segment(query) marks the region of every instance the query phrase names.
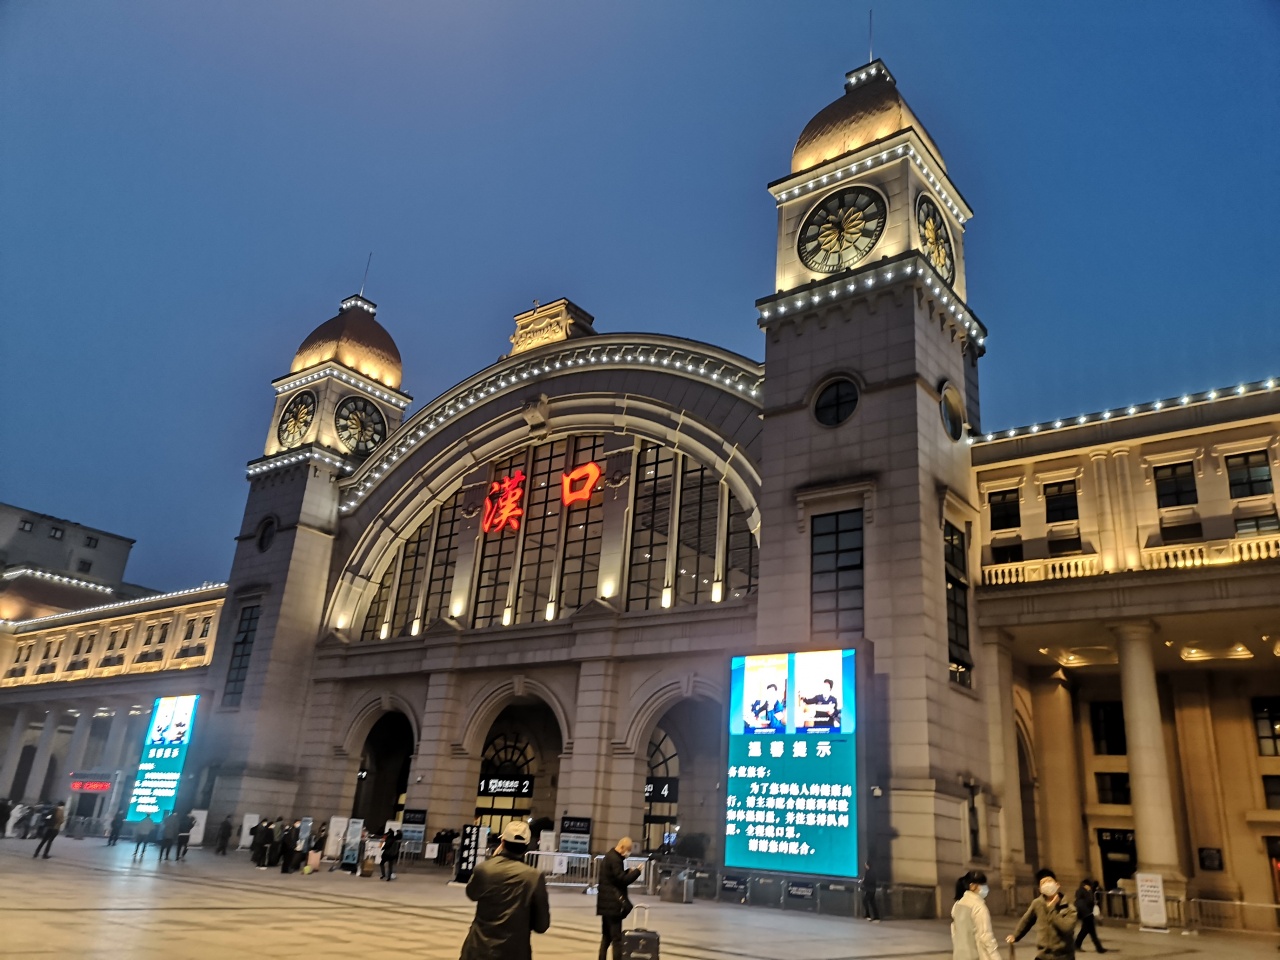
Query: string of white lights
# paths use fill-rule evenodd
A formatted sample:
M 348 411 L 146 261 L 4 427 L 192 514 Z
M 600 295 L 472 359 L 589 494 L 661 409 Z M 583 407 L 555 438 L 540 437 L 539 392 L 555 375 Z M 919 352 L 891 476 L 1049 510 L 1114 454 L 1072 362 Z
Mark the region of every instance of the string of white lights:
M 821 189 L 834 181 L 841 181 L 847 176 L 853 176 L 863 169 L 868 170 L 905 156 L 913 162 L 938 198 L 961 226 L 967 221 L 960 207 L 947 191 L 940 180 L 933 173 L 918 151 L 912 145 L 904 143 L 886 149 L 864 160 L 859 160 L 818 177 L 813 177 L 805 182 L 783 190 L 774 196 L 778 206 L 786 201 Z
M 245 475 L 250 478 L 302 462 L 319 461 L 349 474 L 354 470 L 353 466 L 346 461 L 312 448 L 312 449 L 295 453 L 284 453 L 260 460 L 249 465 Z
M 95 606 L 25 620 L 7 621 L 0 621 L 18 628 L 29 627 L 33 625 L 79 618 L 88 614 L 99 613 L 168 600 L 208 591 L 225 590 L 227 584 L 223 582 L 207 582 L 198 587 L 158 594 L 114 603 Z
M 26 576 L 109 594 L 114 592 L 112 588 L 102 584 L 56 574 L 39 569 L 25 566 L 8 569 L 3 573 L 2 578 L 7 580 Z
M 402 409 L 406 409 L 410 401 L 372 386 L 363 380 L 338 370 L 329 368 L 302 376 L 293 378 L 275 385 L 275 393 L 279 395 L 324 378 L 334 377 L 368 394 Z
M 1280 383 L 1280 379 L 1270 378 L 1263 380 L 1237 384 L 1237 386 L 1183 394 L 1177 397 L 1079 415 L 1075 417 L 1031 424 L 1007 429 L 1002 431 L 970 435 L 967 441 L 971 444 L 993 443 L 1042 432 L 1075 428 L 1089 424 L 1157 413 L 1163 410 L 1194 406 L 1229 399 L 1274 391 Z
M 728 391 L 758 399 L 764 372 L 758 367 L 753 370 L 723 357 L 701 352 L 695 346 L 652 343 L 631 343 L 601 338 L 591 338 L 552 353 L 540 353 L 536 358 L 514 362 L 475 382 L 461 385 L 415 416 L 407 426 L 412 427 L 387 452 L 366 462 L 339 508 L 344 514 L 354 509 L 392 466 L 427 437 L 476 404 L 504 390 L 581 369 L 636 366 L 649 366 L 703 379 Z
M 351 307 L 358 307 L 372 314 L 376 314 L 376 306 L 362 297 L 358 296 L 353 296 L 341 302 L 341 309 L 345 310 Z
M 919 277 L 927 289 L 936 296 L 938 305 L 950 316 L 979 347 L 984 347 L 987 330 L 961 300 L 946 284 L 926 258 L 915 251 L 861 272 L 857 277 L 815 282 L 799 290 L 776 295 L 756 302 L 761 319 L 767 321 L 773 318 L 814 308 L 824 303 L 839 301 L 907 277 Z

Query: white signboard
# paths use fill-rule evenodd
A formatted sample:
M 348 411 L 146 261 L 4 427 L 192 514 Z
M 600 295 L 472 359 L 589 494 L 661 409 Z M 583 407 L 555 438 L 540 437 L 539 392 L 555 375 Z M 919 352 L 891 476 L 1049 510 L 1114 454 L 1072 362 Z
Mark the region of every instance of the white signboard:
M 191 810 L 191 816 L 195 822 L 190 835 L 190 841 L 189 845 L 192 847 L 202 847 L 205 833 L 208 814 L 208 810 L 201 809 Z
M 1168 925 L 1163 878 L 1159 873 L 1138 873 L 1134 876 L 1136 887 L 1140 926 L 1144 929 L 1166 930 Z
M 330 818 L 329 829 L 323 854 L 325 860 L 335 860 L 339 857 L 347 827 L 348 818 L 335 816 Z
M 242 828 L 239 840 L 237 850 L 249 849 L 253 840 L 252 832 L 261 819 L 260 815 L 254 814 L 245 814 L 242 823 Z

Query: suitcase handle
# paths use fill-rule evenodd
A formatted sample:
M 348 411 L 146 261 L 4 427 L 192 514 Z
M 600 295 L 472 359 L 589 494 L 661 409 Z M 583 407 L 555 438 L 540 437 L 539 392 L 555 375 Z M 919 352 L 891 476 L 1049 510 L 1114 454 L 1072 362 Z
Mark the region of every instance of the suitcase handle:
M 648 929 L 650 907 L 646 904 L 642 904 L 638 905 L 633 905 L 632 917 L 633 917 L 641 911 L 644 911 L 644 927 L 634 926 L 630 928 L 634 930 L 639 929 Z

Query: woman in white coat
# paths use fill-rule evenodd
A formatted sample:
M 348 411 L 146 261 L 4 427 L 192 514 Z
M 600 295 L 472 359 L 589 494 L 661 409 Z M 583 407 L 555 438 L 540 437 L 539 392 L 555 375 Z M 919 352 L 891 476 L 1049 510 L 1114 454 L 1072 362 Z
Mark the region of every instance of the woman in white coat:
M 998 947 L 992 928 L 990 914 L 985 902 L 989 890 L 985 874 L 979 871 L 971 871 L 961 878 L 957 886 L 958 898 L 952 907 L 952 922 L 953 960 L 999 960 Z

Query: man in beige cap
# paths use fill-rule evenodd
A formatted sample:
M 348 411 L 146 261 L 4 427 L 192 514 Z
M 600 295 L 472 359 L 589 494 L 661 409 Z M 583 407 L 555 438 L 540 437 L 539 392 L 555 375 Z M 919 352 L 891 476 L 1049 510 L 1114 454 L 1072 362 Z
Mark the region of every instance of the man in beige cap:
M 530 826 L 522 820 L 513 820 L 504 826 L 495 856 L 477 866 L 466 886 L 466 896 L 477 904 L 475 917 L 461 951 L 461 960 L 531 960 L 531 931 L 544 934 L 550 925 L 549 901 L 544 877 L 539 870 L 522 862 L 532 839 Z

